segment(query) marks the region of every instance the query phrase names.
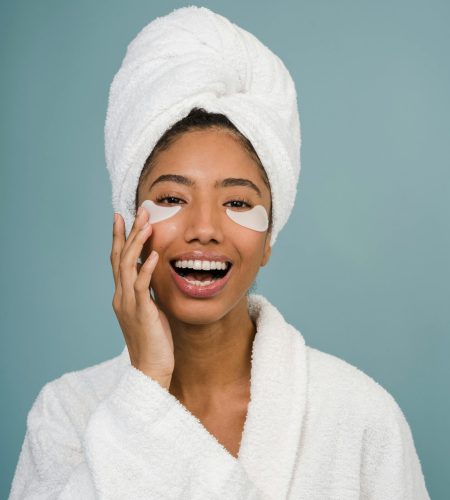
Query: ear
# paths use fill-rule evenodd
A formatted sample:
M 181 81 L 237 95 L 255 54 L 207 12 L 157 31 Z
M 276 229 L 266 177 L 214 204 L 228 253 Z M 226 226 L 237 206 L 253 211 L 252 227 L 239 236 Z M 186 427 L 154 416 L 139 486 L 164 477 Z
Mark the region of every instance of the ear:
M 263 256 L 261 263 L 261 266 L 265 266 L 269 260 L 271 253 L 270 239 L 271 233 L 268 233 L 266 237 L 264 249 Z

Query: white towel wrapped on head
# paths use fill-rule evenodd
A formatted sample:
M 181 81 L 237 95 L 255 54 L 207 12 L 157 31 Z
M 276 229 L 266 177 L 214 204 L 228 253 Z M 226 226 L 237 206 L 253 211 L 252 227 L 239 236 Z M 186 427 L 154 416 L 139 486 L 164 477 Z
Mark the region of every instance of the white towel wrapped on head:
M 187 115 L 193 107 L 201 107 L 210 112 L 225 114 L 241 132 L 250 140 L 266 171 L 271 185 L 273 221 L 271 244 L 275 243 L 278 233 L 287 221 L 294 204 L 300 170 L 300 126 L 295 85 L 283 62 L 254 36 L 222 16 L 204 7 L 189 6 L 176 9 L 169 14 L 155 19 L 142 29 L 128 46 L 123 62 L 111 85 L 105 127 L 105 150 L 107 166 L 112 184 L 113 209 L 124 217 L 127 238 L 134 220 L 135 196 L 140 174 L 149 155 L 159 139 L 169 127 Z

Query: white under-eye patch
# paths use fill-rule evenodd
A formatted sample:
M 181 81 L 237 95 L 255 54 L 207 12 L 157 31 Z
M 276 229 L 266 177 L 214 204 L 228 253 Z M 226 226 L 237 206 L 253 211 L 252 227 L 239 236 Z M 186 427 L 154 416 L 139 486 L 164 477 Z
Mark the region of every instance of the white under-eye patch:
M 267 230 L 269 221 L 266 209 L 261 205 L 255 205 L 252 209 L 245 211 L 234 211 L 228 208 L 225 210 L 229 218 L 238 224 L 253 230 L 263 232 Z M 171 206 L 164 206 L 158 205 L 151 200 L 145 200 L 142 205 L 149 215 L 149 222 L 152 224 L 165 220 L 175 215 L 182 208 L 181 205 Z
M 151 200 L 146 200 L 140 205 L 145 209 L 149 215 L 149 222 L 152 224 L 162 221 L 169 218 L 173 216 L 181 209 L 181 205 L 175 206 L 161 206 L 156 204 Z M 143 264 L 142 258 L 140 256 L 136 259 L 139 264 Z
M 267 230 L 269 222 L 267 212 L 265 208 L 261 205 L 255 205 L 252 209 L 245 211 L 234 211 L 228 208 L 227 208 L 226 212 L 230 219 L 239 224 L 250 229 L 257 231 L 263 232 Z
M 145 200 L 142 204 L 143 208 L 148 212 L 150 225 L 164 220 L 169 218 L 173 216 L 181 209 L 181 205 L 173 206 L 163 206 L 155 204 L 152 200 Z

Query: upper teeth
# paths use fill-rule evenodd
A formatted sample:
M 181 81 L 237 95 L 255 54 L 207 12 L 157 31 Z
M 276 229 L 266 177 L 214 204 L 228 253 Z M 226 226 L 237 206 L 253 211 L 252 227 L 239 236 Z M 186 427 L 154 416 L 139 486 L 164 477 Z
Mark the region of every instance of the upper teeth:
M 175 267 L 182 268 L 190 268 L 196 270 L 226 270 L 227 266 L 226 262 L 215 261 L 197 260 L 177 260 L 175 263 Z

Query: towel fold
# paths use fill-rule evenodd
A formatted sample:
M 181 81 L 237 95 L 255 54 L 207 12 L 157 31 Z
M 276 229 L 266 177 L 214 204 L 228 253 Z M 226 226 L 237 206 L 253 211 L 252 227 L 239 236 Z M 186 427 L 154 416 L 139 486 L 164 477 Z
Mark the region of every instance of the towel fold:
M 300 167 L 300 126 L 295 85 L 283 62 L 253 35 L 222 16 L 204 7 L 190 6 L 176 9 L 169 14 L 155 19 L 142 29 L 129 44 L 121 66 L 111 83 L 105 127 L 105 147 L 106 161 L 112 185 L 112 199 L 114 211 L 121 213 L 125 221 L 127 238 L 134 220 L 135 195 L 140 174 L 149 155 L 164 132 L 196 106 L 212 112 L 225 114 L 253 145 L 268 175 L 272 193 L 273 226 L 270 244 L 275 244 L 278 233 L 287 221 L 295 201 Z

